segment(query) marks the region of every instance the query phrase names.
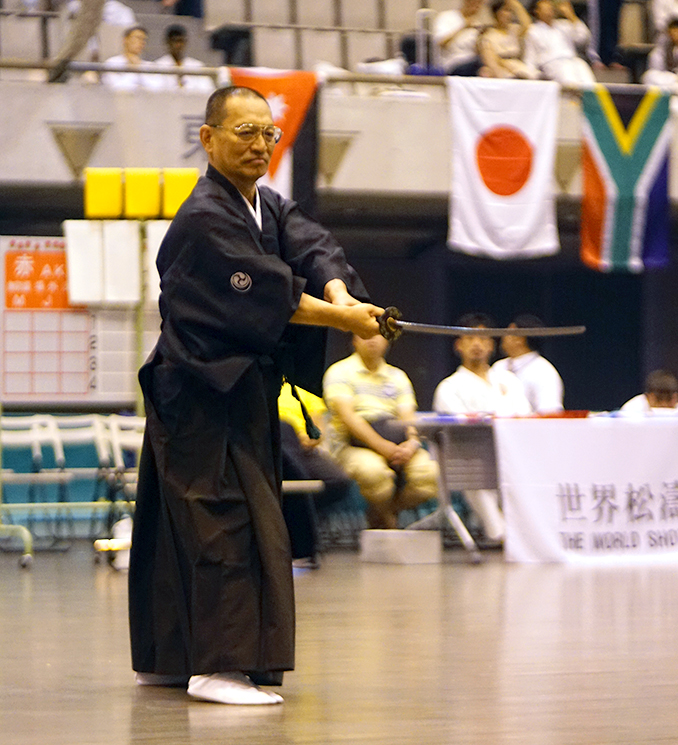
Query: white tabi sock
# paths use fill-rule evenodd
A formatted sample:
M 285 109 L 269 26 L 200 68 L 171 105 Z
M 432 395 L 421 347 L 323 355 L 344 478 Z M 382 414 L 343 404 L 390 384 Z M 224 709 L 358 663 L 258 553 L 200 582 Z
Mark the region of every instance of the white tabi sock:
M 188 694 L 199 699 L 219 703 L 237 705 L 266 705 L 283 703 L 283 698 L 278 694 L 265 691 L 251 681 L 247 676 L 240 672 L 230 672 L 210 675 L 197 675 L 190 678 L 188 686 Z

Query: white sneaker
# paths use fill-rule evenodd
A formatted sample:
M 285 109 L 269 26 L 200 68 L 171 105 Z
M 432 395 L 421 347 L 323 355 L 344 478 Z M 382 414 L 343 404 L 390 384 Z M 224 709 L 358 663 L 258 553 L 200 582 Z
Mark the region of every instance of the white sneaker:
M 283 698 L 278 694 L 265 691 L 251 681 L 247 676 L 240 672 L 230 672 L 218 674 L 192 676 L 189 681 L 188 688 L 188 694 L 196 698 L 217 703 L 237 705 L 266 705 L 283 703 Z
M 143 673 L 137 672 L 135 675 L 135 682 L 141 686 L 156 686 L 179 687 L 186 687 L 189 681 L 189 676 L 170 675 L 150 673 Z

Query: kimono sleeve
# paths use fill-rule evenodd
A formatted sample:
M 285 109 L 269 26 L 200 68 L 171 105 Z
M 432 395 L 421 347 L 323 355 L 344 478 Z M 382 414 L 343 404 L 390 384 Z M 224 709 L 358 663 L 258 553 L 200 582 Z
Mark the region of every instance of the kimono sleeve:
M 161 301 L 166 321 L 170 322 L 190 352 L 204 361 L 235 353 L 271 354 L 282 337 L 290 318 L 296 310 L 306 283 L 305 279 L 294 275 L 292 269 L 278 256 L 264 253 L 257 249 L 243 221 L 222 212 L 217 215 L 203 214 L 192 220 L 192 230 L 183 247 L 180 257 L 163 277 Z
M 337 278 L 343 280 L 349 291 L 354 297 L 365 301 L 370 300 L 367 291 L 353 268 L 348 264 L 343 249 L 328 230 L 303 212 L 295 202 L 277 197 L 279 201 L 277 205 L 281 256 L 290 267 L 295 275 L 303 277 L 308 281 L 306 292 L 322 299 L 324 287 L 328 281 Z M 272 198 L 270 192 L 266 198 Z

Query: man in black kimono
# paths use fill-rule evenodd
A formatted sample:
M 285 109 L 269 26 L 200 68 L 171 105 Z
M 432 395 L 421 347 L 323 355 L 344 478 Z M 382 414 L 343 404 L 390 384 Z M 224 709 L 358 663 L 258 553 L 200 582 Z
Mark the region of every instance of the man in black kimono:
M 331 235 L 273 190 L 255 184 L 265 173 L 279 134 L 265 98 L 248 88 L 224 88 L 211 95 L 200 137 L 209 161 L 207 172 L 178 212 L 160 248 L 157 263 L 161 278 L 161 333 L 156 349 L 139 373 L 146 404 L 147 426 L 141 459 L 129 578 L 129 606 L 133 665 L 139 684 L 186 685 L 194 697 L 229 704 L 272 704 L 283 698 L 258 686 L 282 683 L 282 672 L 294 667 L 294 602 L 289 542 L 280 505 L 280 439 L 277 400 L 283 375 L 319 394 L 324 356 L 324 330 L 309 326 L 341 328 L 367 338 L 377 333 L 380 308 L 354 299 L 367 294 Z

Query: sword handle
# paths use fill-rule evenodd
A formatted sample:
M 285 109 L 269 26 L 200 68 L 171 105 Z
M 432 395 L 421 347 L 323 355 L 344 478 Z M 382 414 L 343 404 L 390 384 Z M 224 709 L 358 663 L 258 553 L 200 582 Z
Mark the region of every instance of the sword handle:
M 393 306 L 388 306 L 378 320 L 380 334 L 390 342 L 397 340 L 402 333 L 402 329 L 397 322 L 402 318 L 402 314 L 399 309 Z

